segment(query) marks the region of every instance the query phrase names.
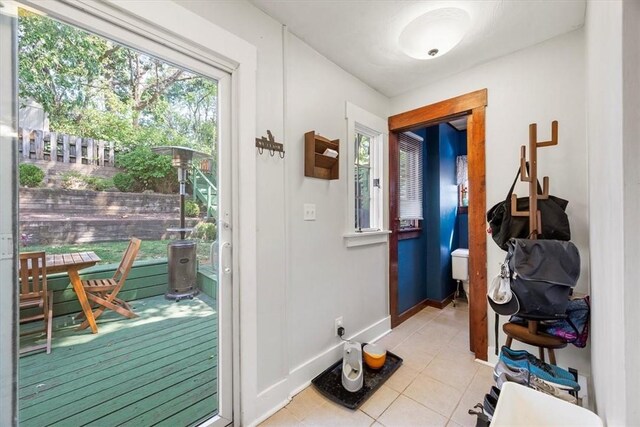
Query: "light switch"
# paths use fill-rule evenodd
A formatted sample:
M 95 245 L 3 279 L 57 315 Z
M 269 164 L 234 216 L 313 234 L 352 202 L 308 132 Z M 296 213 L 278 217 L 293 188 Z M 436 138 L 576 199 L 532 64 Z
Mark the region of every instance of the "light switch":
M 303 217 L 305 221 L 315 221 L 316 219 L 316 205 L 314 204 L 304 204 L 304 215 Z

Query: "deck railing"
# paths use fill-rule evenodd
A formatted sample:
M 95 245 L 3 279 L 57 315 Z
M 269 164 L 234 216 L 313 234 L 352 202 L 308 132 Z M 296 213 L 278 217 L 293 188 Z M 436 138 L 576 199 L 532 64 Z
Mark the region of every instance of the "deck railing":
M 20 157 L 25 159 L 46 160 L 67 163 L 73 163 L 102 166 L 115 166 L 115 145 L 113 141 L 106 141 L 54 132 L 19 128 L 18 135 Z

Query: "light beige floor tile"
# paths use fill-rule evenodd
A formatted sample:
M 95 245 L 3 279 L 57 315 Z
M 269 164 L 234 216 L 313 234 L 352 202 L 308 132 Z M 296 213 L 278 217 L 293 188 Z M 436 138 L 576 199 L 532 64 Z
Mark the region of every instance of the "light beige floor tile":
M 469 351 L 470 347 L 470 337 L 468 329 L 463 329 L 458 332 L 448 344 L 448 346 L 457 350 L 465 351 Z
M 394 329 L 395 330 L 407 332 L 410 334 L 419 330 L 428 322 L 414 316 L 405 321 Z
M 359 410 L 353 411 L 329 401 L 321 407 L 312 410 L 302 422 L 303 426 L 316 426 L 320 427 L 325 426 L 329 427 L 333 426 L 366 427 L 370 426 L 375 420 Z
M 474 362 L 466 362 L 458 360 L 449 360 L 436 357 L 425 369 L 423 372 L 435 379 L 439 381 L 452 386 L 462 391 L 465 390 L 470 383 L 478 369 L 478 364 Z
M 292 427 L 301 426 L 300 422 L 287 408 L 283 408 L 260 425 L 260 426 L 265 427 Z
M 418 372 L 420 372 L 435 358 L 435 354 L 431 352 L 428 353 L 415 347 L 415 342 L 411 342 L 412 338 L 411 337 L 405 341 L 392 351 L 403 359 L 403 365 L 409 367 Z
M 460 327 L 442 323 L 436 318 L 417 331 L 418 334 L 426 336 L 430 339 L 432 343 L 442 346 L 447 344 L 459 333 L 461 329 Z
M 451 420 L 450 419 L 446 426 L 447 427 L 463 427 L 461 426 L 455 422 Z
M 375 419 L 377 419 L 389 406 L 399 395 L 399 393 L 385 385 L 383 385 L 359 408 L 365 413 Z
M 482 365 L 474 377 L 465 392 L 451 417 L 455 422 L 463 426 L 475 426 L 476 420 L 476 416 L 472 416 L 468 414 L 468 410 L 473 408 L 476 403 L 482 403 L 484 399 L 484 395 L 488 393 L 491 387 L 494 383 L 492 377 L 487 375 L 487 368 L 489 372 L 492 372 L 491 368 Z
M 463 392 L 449 385 L 443 383 L 432 378 L 425 374 L 421 374 L 411 383 L 403 393 L 405 395 L 448 418 L 451 416 L 462 396 Z
M 385 347 L 385 349 L 393 351 L 393 349 L 409 337 L 413 333 L 406 330 L 400 330 L 394 329 L 388 334 L 384 336 L 384 337 L 377 341 L 377 343 Z
M 310 386 L 295 396 L 292 400 L 286 407 L 289 412 L 298 419 L 302 421 L 314 410 L 323 406 L 327 400 L 312 386 Z
M 370 427 L 386 427 L 384 426 L 378 422 L 377 421 Z
M 418 376 L 419 372 L 405 365 L 403 365 L 385 382 L 385 386 L 386 386 L 400 393 L 404 391 L 411 382 Z
M 457 349 L 448 345 L 441 349 L 438 353 L 436 357 L 439 359 L 441 359 L 460 362 L 466 364 L 472 364 L 475 366 L 481 366 L 479 363 L 475 362 L 475 354 L 471 352 L 467 349 Z
M 484 393 L 480 396 L 474 395 L 468 395 L 465 393 L 451 416 L 451 420 L 463 427 L 475 427 L 477 419 L 477 416 L 468 414 L 469 409 L 478 410 L 472 408 L 478 403 L 483 403 Z
M 400 395 L 382 415 L 378 421 L 387 427 L 409 427 L 422 426 L 426 427 L 431 426 L 445 426 L 448 420 L 447 418 L 431 410 L 407 397 Z
M 434 355 L 438 354 L 442 347 L 438 340 L 433 338 L 429 336 L 418 333 L 415 333 L 410 336 L 397 347 L 395 348 L 401 348 L 406 351 L 413 351 L 413 350 L 428 354 Z

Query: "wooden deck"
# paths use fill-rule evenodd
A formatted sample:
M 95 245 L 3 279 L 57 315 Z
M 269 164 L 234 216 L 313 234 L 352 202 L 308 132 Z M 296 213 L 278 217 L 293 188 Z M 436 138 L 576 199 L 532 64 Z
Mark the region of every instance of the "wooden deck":
M 218 407 L 217 384 L 217 313 L 215 301 L 203 294 L 194 299 L 175 302 L 165 300 L 162 295 L 130 302 L 140 318 L 127 319 L 109 312 L 99 319 L 100 334 L 74 330 L 77 324 L 70 315 L 54 318 L 53 348 L 51 354 L 39 353 L 20 357 L 19 376 L 19 422 L 21 426 L 137 426 L 188 426 L 215 415 Z

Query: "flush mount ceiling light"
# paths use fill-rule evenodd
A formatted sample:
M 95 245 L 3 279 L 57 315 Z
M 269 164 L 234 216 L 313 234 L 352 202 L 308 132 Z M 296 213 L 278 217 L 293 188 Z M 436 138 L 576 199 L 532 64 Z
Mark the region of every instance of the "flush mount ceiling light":
M 411 57 L 418 59 L 433 59 L 443 55 L 455 47 L 463 38 L 470 26 L 471 20 L 469 14 L 464 10 L 457 8 L 443 8 L 430 11 L 416 18 L 405 27 L 399 38 L 399 44 L 404 53 Z

